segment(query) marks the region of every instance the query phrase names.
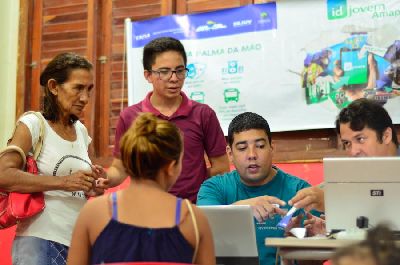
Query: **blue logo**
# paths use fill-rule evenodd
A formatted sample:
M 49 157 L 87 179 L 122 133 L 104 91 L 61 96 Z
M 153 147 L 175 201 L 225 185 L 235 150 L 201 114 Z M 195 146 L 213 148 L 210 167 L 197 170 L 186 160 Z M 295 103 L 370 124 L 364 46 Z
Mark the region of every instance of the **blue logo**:
M 187 77 L 193 79 L 197 79 L 203 75 L 205 71 L 206 67 L 206 65 L 205 64 L 197 63 L 190 63 L 192 64 L 188 64 L 187 67 L 189 70 L 187 76 Z
M 327 11 L 328 19 L 330 20 L 339 19 L 347 17 L 347 0 L 327 0 Z
M 247 20 L 234 21 L 233 23 L 233 27 L 251 26 L 252 24 L 252 20 L 250 19 L 245 19 Z
M 271 23 L 270 14 L 269 16 L 268 12 L 264 11 L 260 13 L 260 19 L 258 21 L 259 24 Z
M 208 20 L 206 25 L 202 25 L 197 27 L 196 30 L 196 32 L 207 32 L 212 30 L 216 30 L 223 29 L 227 28 L 227 26 L 221 23 L 218 23 L 214 21 L 210 20 Z
M 225 74 L 235 74 L 242 73 L 244 71 L 244 67 L 241 65 L 238 64 L 240 63 L 236 60 L 231 60 L 233 61 L 228 61 L 228 67 L 222 69 L 222 73 Z
M 150 33 L 146 33 L 144 34 L 140 34 L 142 35 L 135 36 L 135 38 L 137 41 L 140 40 L 144 40 L 150 38 L 151 34 L 150 36 Z

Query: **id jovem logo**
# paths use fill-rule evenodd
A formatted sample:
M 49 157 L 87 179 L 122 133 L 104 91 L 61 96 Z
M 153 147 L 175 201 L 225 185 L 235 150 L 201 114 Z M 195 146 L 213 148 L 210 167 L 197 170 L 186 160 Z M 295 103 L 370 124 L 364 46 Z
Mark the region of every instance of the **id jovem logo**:
M 378 1 L 369 2 L 359 1 L 358 2 L 354 1 L 354 4 L 348 4 L 347 0 L 327 0 L 327 15 L 329 20 L 348 18 L 356 16 L 366 16 L 373 19 L 379 19 L 385 17 L 396 17 L 400 16 L 400 9 L 398 3 L 395 5 L 386 5 L 384 0 Z
M 327 0 L 327 5 L 328 19 L 331 20 L 336 19 L 340 19 L 346 17 L 347 17 L 347 0 Z

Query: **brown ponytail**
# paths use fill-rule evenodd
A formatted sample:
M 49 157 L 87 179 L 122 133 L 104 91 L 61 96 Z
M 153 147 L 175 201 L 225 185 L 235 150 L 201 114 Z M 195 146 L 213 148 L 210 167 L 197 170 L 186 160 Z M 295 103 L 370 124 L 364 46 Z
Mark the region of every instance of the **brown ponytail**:
M 140 113 L 132 125 L 123 136 L 120 146 L 121 158 L 124 166 L 132 178 L 140 178 L 155 179 L 160 169 L 164 166 L 173 161 L 178 161 L 183 148 L 182 140 L 179 129 L 174 124 L 164 120 L 159 119 L 151 113 Z

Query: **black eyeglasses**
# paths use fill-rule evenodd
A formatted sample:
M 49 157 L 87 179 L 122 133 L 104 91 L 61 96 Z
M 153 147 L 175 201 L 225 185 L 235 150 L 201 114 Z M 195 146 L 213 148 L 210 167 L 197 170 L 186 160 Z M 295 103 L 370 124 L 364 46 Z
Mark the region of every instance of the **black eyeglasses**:
M 190 69 L 184 68 L 181 69 L 172 70 L 170 69 L 150 70 L 150 72 L 155 73 L 157 73 L 160 79 L 164 81 L 168 81 L 172 76 L 173 73 L 175 73 L 176 77 L 181 80 L 186 78 L 189 70 Z

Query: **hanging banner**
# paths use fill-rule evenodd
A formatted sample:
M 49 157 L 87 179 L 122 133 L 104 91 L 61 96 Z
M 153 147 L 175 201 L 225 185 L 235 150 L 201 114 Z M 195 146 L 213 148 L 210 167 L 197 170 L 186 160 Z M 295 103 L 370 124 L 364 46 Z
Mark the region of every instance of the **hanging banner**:
M 152 88 L 143 77 L 142 56 L 143 46 L 153 39 L 166 36 L 177 38 L 184 44 L 187 54 L 189 71 L 183 90 L 191 99 L 207 104 L 215 110 L 225 133 L 232 118 L 245 111 L 255 112 L 263 116 L 269 121 L 272 131 L 283 131 L 325 128 L 332 128 L 338 112 L 355 99 L 363 97 L 372 98 L 380 101 L 390 113 L 394 123 L 400 123 L 400 27 L 400 2 L 396 0 L 331 0 L 325 1 L 315 0 L 299 1 L 281 0 L 276 3 L 258 4 L 212 12 L 189 15 L 175 15 L 137 22 L 126 21 L 126 27 L 128 54 L 128 91 L 129 105 L 140 102 Z

